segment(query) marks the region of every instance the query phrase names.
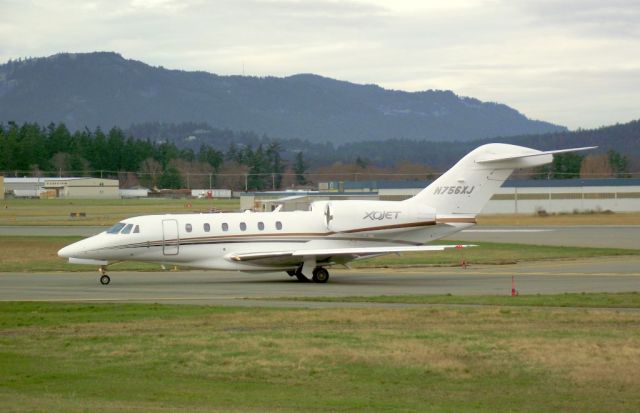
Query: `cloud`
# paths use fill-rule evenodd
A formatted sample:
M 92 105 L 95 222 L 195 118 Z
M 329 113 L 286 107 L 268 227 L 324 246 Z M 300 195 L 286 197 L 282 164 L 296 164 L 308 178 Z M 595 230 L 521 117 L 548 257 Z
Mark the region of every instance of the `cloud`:
M 112 49 L 127 57 L 170 68 L 208 71 L 221 74 L 240 74 L 286 76 L 304 71 L 360 83 L 376 83 L 384 87 L 409 90 L 450 89 L 459 94 L 510 104 L 529 116 L 575 127 L 588 127 L 640 117 L 632 108 L 640 106 L 640 54 L 632 52 L 640 49 L 640 4 L 635 0 L 613 0 L 605 2 L 590 0 L 456 0 L 440 1 L 396 0 L 362 0 L 342 1 L 320 0 L 115 0 L 71 1 L 51 0 L 12 1 L 0 0 L 0 60 L 30 56 L 44 56 L 64 51 L 77 52 Z
M 584 35 L 633 37 L 640 35 L 640 3 L 636 0 L 609 0 L 605 1 L 593 0 L 550 0 L 528 1 L 519 0 L 510 3 L 518 6 L 531 17 L 534 23 L 555 27 L 559 29 L 575 30 Z

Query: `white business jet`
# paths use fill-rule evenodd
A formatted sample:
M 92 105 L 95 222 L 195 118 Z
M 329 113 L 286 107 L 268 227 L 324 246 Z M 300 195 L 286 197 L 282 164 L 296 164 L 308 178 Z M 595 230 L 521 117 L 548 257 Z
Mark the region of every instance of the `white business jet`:
M 576 148 L 544 152 L 524 147 L 506 144 L 486 144 L 472 151 L 426 188 L 411 198 L 403 201 L 376 201 L 364 200 L 318 201 L 312 203 L 308 211 L 183 214 L 147 215 L 123 220 L 102 233 L 69 245 L 58 251 L 58 255 L 69 259 L 71 263 L 100 265 L 101 284 L 109 284 L 110 279 L 106 272 L 108 263 L 128 260 L 220 270 L 234 270 L 246 272 L 270 272 L 281 270 L 301 281 L 327 282 L 330 277 L 326 267 L 355 260 L 392 253 L 445 250 L 469 245 L 423 245 L 474 225 L 476 216 L 514 169 L 533 167 L 550 163 L 556 153 L 585 150 L 593 148 Z

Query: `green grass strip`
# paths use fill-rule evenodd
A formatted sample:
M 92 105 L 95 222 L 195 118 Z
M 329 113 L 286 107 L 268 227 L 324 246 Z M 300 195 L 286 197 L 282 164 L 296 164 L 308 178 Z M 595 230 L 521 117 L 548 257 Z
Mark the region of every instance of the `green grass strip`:
M 534 295 L 504 296 L 490 295 L 468 296 L 442 295 L 411 295 L 393 296 L 389 295 L 373 296 L 323 297 L 316 297 L 274 298 L 273 300 L 308 301 L 319 302 L 359 302 L 382 303 L 417 304 L 449 304 L 472 305 L 515 306 L 548 307 L 573 307 L 596 308 L 640 308 L 640 293 L 636 292 L 629 293 L 568 293 L 553 295 Z

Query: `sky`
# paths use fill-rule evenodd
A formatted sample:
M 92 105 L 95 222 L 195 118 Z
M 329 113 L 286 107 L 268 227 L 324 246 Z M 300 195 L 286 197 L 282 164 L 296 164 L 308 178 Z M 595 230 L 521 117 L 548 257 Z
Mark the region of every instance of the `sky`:
M 47 56 L 61 52 L 115 51 L 127 58 L 170 69 L 201 70 L 223 75 L 287 76 L 299 73 L 311 73 L 361 84 L 377 84 L 385 88 L 412 91 L 434 89 L 451 90 L 458 95 L 507 104 L 533 119 L 545 120 L 574 129 L 599 127 L 640 118 L 640 1 L 636 0 L 355 0 L 349 1 L 305 0 L 0 0 L 0 62 L 18 58 Z

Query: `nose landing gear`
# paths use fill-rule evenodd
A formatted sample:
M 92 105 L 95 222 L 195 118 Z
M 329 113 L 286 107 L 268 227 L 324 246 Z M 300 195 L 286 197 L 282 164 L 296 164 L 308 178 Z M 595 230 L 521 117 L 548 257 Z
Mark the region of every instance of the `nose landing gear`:
M 102 285 L 108 285 L 110 282 L 110 278 L 106 273 L 106 266 L 101 266 L 98 271 L 101 275 L 99 280 Z

